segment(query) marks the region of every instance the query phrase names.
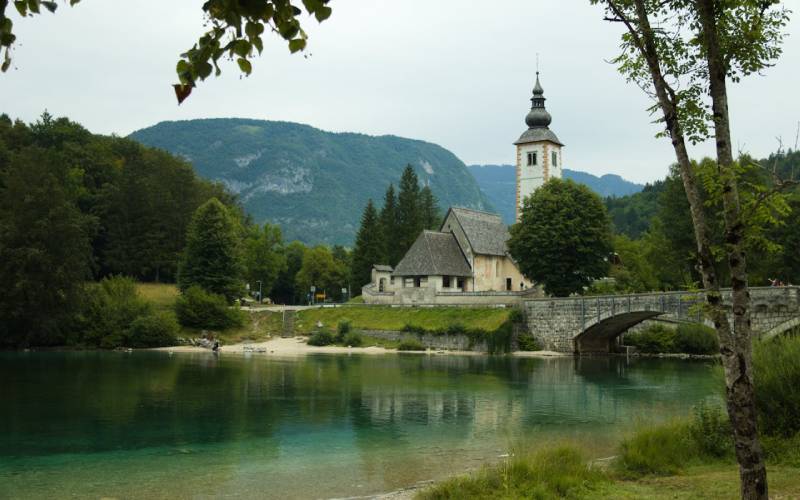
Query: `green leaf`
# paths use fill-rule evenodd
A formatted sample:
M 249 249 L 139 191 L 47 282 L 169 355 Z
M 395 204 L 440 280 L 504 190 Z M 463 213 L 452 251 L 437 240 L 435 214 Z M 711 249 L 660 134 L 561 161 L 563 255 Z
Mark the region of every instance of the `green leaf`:
M 314 12 L 316 18 L 319 23 L 329 18 L 332 12 L 331 8 L 326 6 L 322 6 Z
M 243 58 L 238 58 L 237 60 L 240 70 L 248 75 L 250 74 L 252 70 L 252 66 L 251 64 L 247 59 Z
M 260 36 L 264 32 L 264 28 L 263 24 L 257 23 L 252 22 L 248 21 L 245 28 L 245 32 L 250 39 Z
M 289 41 L 289 48 L 291 53 L 294 53 L 303 50 L 306 46 L 306 40 L 302 39 L 294 39 Z
M 39 2 L 39 0 L 28 0 L 28 6 L 29 10 L 33 13 L 38 14 L 40 13 Z
M 15 0 L 14 5 L 17 10 L 21 16 L 25 17 L 27 14 L 27 5 L 25 1 L 23 0 Z
M 234 43 L 233 50 L 235 54 L 241 57 L 245 57 L 250 53 L 251 49 L 251 44 L 247 40 L 238 40 Z
M 263 50 L 263 42 L 261 38 L 257 37 L 252 40 L 253 47 L 254 46 L 257 50 L 259 54 L 261 54 Z
M 46 9 L 52 13 L 56 11 L 58 6 L 56 2 L 52 1 L 42 1 L 41 3 Z
M 212 65 L 205 61 L 200 61 L 195 65 L 198 76 L 203 80 L 208 77 L 211 73 L 213 69 Z

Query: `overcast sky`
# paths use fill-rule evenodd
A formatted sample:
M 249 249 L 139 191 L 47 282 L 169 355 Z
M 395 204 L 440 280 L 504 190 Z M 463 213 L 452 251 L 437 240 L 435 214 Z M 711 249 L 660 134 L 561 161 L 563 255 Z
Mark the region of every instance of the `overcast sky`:
M 0 77 L 0 110 L 30 123 L 46 108 L 55 116 L 67 116 L 95 132 L 124 135 L 160 121 L 208 117 L 240 117 L 301 122 L 330 131 L 353 131 L 373 135 L 392 134 L 437 143 L 451 150 L 466 163 L 513 163 L 513 142 L 522 133 L 534 79 L 536 52 L 540 54 L 541 81 L 553 121 L 551 128 L 565 144 L 565 167 L 597 174 L 614 173 L 642 183 L 664 177 L 673 157 L 668 141 L 654 138 L 657 129 L 645 110 L 649 103 L 639 89 L 627 83 L 607 61 L 617 54 L 620 26 L 603 22 L 601 9 L 584 0 L 471 1 L 467 0 L 332 0 L 333 16 L 321 25 L 310 19 L 306 24 L 310 36 L 308 56 L 289 55 L 284 43 L 272 36 L 249 78 L 241 78 L 233 62 L 224 61 L 222 77 L 202 82 L 185 104 L 177 107 L 171 86 L 178 55 L 190 47 L 202 31 L 201 0 L 85 0 L 71 9 L 61 2 L 57 14 L 14 20 L 19 43 L 14 53 L 14 67 Z M 782 59 L 763 76 L 753 76 L 731 89 L 731 114 L 735 146 L 758 157 L 776 150 L 776 135 L 793 147 L 800 114 L 800 23 L 794 15 Z M 695 156 L 711 153 L 709 144 L 692 150 Z M 800 0 L 788 0 L 786 6 L 800 12 Z

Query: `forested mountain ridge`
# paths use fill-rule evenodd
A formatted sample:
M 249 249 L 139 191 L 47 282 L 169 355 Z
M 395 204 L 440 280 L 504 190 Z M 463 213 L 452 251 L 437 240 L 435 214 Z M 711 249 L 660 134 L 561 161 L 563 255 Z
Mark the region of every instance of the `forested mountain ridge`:
M 481 189 L 502 216 L 506 223 L 510 224 L 514 223 L 515 211 L 514 207 L 516 183 L 516 171 L 514 165 L 470 165 L 467 169 L 472 173 Z M 615 174 L 606 174 L 600 177 L 588 173 L 567 169 L 563 169 L 564 178 L 583 184 L 602 197 L 629 195 L 641 191 L 644 186 L 630 182 Z
M 451 152 L 435 144 L 393 136 L 371 136 L 353 133 L 333 133 L 296 123 L 229 118 L 164 122 L 132 133 L 131 138 L 147 145 L 160 148 L 182 157 L 193 164 L 196 172 L 204 178 L 221 182 L 238 197 L 245 210 L 259 223 L 266 221 L 280 225 L 287 240 L 296 239 L 310 244 L 319 243 L 352 245 L 362 210 L 368 199 L 381 200 L 389 183 L 398 180 L 406 165 L 411 164 L 422 184 L 430 186 L 441 208 L 454 205 L 486 210 L 493 208 L 464 164 Z

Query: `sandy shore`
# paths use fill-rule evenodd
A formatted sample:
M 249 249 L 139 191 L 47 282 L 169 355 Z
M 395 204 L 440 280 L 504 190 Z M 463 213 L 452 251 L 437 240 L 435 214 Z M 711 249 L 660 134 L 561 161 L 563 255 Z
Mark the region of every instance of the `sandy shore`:
M 315 353 L 354 354 L 378 354 L 397 353 L 397 349 L 389 349 L 373 346 L 367 347 L 315 346 L 306 344 L 307 337 L 297 337 L 287 338 L 273 338 L 262 342 L 240 343 L 220 346 L 221 353 L 248 353 L 267 354 L 283 356 L 298 356 Z M 512 356 L 523 357 L 558 357 L 563 356 L 567 354 L 549 351 L 534 351 L 530 352 L 514 352 Z M 201 347 L 183 345 L 185 346 L 162 347 L 153 350 L 158 350 L 176 352 L 209 352 L 209 349 Z M 485 352 L 465 351 L 451 351 L 431 349 L 423 352 L 436 355 L 485 355 Z

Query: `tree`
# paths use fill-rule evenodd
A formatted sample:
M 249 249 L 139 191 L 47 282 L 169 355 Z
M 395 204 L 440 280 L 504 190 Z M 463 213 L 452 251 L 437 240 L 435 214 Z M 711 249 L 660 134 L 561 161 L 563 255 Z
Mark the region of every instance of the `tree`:
M 371 282 L 371 274 L 372 266 L 381 262 L 383 250 L 377 212 L 370 198 L 365 208 L 361 220 L 361 224 L 356 236 L 355 246 L 354 246 L 350 271 L 351 283 L 358 293 L 361 287 Z
M 318 292 L 323 290 L 328 297 L 336 295 L 336 289 L 342 287 L 346 282 L 346 268 L 340 263 L 335 260 L 331 252 L 327 247 L 319 245 L 305 250 L 302 265 L 296 276 L 296 285 L 299 290 L 308 292 L 313 285 Z
M 263 35 L 265 31 L 276 33 L 287 42 L 289 50 L 293 53 L 306 49 L 307 36 L 298 19 L 304 12 L 290 0 L 208 0 L 202 3 L 204 26 L 209 27 L 193 46 L 181 55 L 176 67 L 179 83 L 174 85 L 179 104 L 187 97 L 198 80 L 204 80 L 214 72 L 216 77 L 222 73 L 217 61 L 224 56 L 236 60 L 239 70 L 247 76 L 251 73 L 254 54 L 263 52 Z M 16 39 L 13 29 L 13 23 L 6 12 L 11 0 L 0 0 L 0 52 L 5 47 L 5 54 L 0 70 L 7 71 L 11 64 L 10 52 Z M 39 14 L 42 6 L 52 13 L 56 11 L 58 5 L 56 1 L 37 0 L 13 1 L 14 7 L 23 18 Z M 302 0 L 302 4 L 308 14 L 314 16 L 319 23 L 330 17 L 332 10 L 327 6 L 328 0 Z M 81 0 L 69 0 L 70 5 L 76 5 Z
M 398 233 L 398 222 L 397 203 L 393 184 L 390 184 L 386 191 L 384 198 L 384 204 L 379 216 L 379 222 L 381 235 L 382 249 L 382 257 L 379 263 L 384 263 L 393 266 L 397 264 L 402 257 L 402 253 L 400 253 L 396 240 Z
M 186 248 L 179 272 L 179 287 L 183 292 L 195 284 L 209 292 L 224 296 L 230 302 L 239 297 L 242 290 L 241 276 L 242 270 L 239 243 L 239 234 L 236 222 L 227 209 L 218 199 L 212 198 L 197 209 L 188 228 Z
M 524 200 L 520 221 L 511 227 L 511 236 L 507 245 L 512 256 L 519 264 L 520 269 L 527 277 L 543 285 L 546 293 L 557 296 L 565 296 L 580 292 L 594 280 L 606 275 L 609 267 L 607 259 L 612 249 L 610 220 L 601 199 L 586 187 L 569 180 L 552 179 Z
M 423 229 L 435 230 L 438 229 L 441 223 L 441 215 L 439 210 L 438 203 L 432 191 L 429 186 L 426 186 L 421 189 L 419 199 L 419 210 L 421 222 Z
M 94 220 L 90 217 L 82 214 L 74 203 L 80 189 L 81 171 L 67 168 L 56 153 L 32 146 L 7 156 L 8 163 L 0 167 L 0 281 L 3 285 L 0 289 L 0 346 L 50 345 L 64 343 L 63 333 L 80 301 L 82 283 L 91 276 L 91 254 L 90 237 Z
M 301 303 L 309 290 L 302 290 L 297 288 L 295 279 L 302 266 L 304 255 L 307 249 L 300 241 L 293 241 L 284 248 L 282 253 L 285 259 L 286 263 L 284 270 L 279 273 L 276 284 L 274 285 L 271 297 L 275 303 L 294 304 Z
M 282 234 L 279 226 L 265 223 L 263 227 L 256 225 L 250 226 L 244 241 L 244 257 L 245 281 L 258 289 L 257 281 L 261 283 L 260 290 L 263 296 L 269 296 L 273 287 L 277 281 L 280 273 L 286 269 L 287 265 L 283 249 Z
M 622 73 L 648 92 L 656 102 L 652 109 L 660 110 L 675 152 L 690 209 L 709 314 L 717 331 L 725 374 L 728 413 L 732 426 L 741 482 L 742 498 L 768 498 L 766 469 L 757 432 L 751 361 L 750 303 L 744 246 L 748 224 L 743 212 L 737 181 L 740 171 L 734 163 L 730 133 L 726 85 L 728 77 L 737 82 L 741 77 L 766 68 L 780 55 L 781 31 L 787 20 L 787 13 L 773 1 L 745 0 L 684 0 L 673 2 L 659 2 L 652 0 L 591 0 L 606 4 L 607 19 L 622 23 L 627 30 L 622 37 L 622 52 L 616 60 Z M 724 249 L 732 284 L 733 326 L 729 321 L 722 303 L 711 238 L 711 229 L 703 210 L 704 200 L 698 186 L 696 173 L 691 168 L 685 142 L 687 137 L 694 143 L 709 137 L 712 124 L 717 156 L 714 175 L 706 177 L 704 185 L 713 202 L 720 201 L 723 209 Z M 753 213 L 763 217 L 763 207 L 769 205 L 769 196 L 758 196 L 749 204 Z
M 404 255 L 414 242 L 423 228 L 419 208 L 420 191 L 418 178 L 411 165 L 407 165 L 401 177 L 397 211 L 398 213 L 398 229 L 397 234 L 392 237 L 391 241 L 397 245 L 400 256 Z

